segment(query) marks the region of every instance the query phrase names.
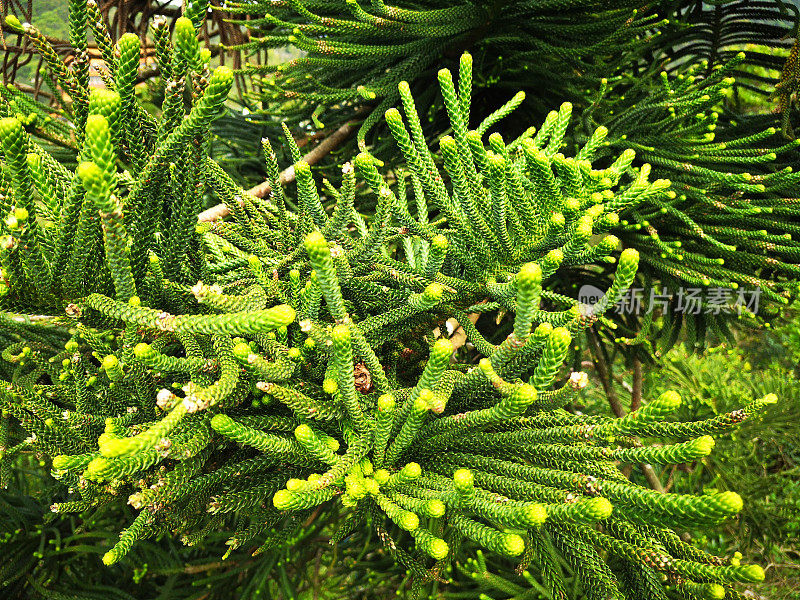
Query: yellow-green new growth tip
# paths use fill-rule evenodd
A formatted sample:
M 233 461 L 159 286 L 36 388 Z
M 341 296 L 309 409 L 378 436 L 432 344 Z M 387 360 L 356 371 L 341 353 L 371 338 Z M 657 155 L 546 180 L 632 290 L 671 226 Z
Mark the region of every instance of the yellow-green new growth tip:
M 310 427 L 306 424 L 301 424 L 296 427 L 294 431 L 295 437 L 300 441 L 307 441 L 311 440 L 315 438 L 314 434 Z
M 422 294 L 411 294 L 408 301 L 412 308 L 421 311 L 430 309 L 442 299 L 444 292 L 444 287 L 440 284 L 435 282 L 428 285 L 425 289 Z
M 117 381 L 123 377 L 123 373 L 122 368 L 117 357 L 114 354 L 105 356 L 102 360 L 102 367 L 106 372 L 112 381 Z
M 410 482 L 420 477 L 421 473 L 421 468 L 419 464 L 415 462 L 410 462 L 401 469 L 400 473 L 405 481 L 403 482 Z
M 412 531 L 418 528 L 420 524 L 419 517 L 415 513 L 408 511 L 404 511 L 400 516 L 397 524 L 403 529 L 407 531 Z
M 566 328 L 559 327 L 551 331 L 544 348 L 539 362 L 534 370 L 531 380 L 531 384 L 535 387 L 537 391 L 542 391 L 549 387 L 564 361 L 572 340 L 572 336 Z
M 429 499 L 425 504 L 423 508 L 425 515 L 431 517 L 436 518 L 440 517 L 444 515 L 446 511 L 446 505 L 441 500 L 435 499 Z
M 240 342 L 235 344 L 233 348 L 233 354 L 241 361 L 247 361 L 247 359 L 252 352 L 251 346 L 244 342 Z
M 292 492 L 287 489 L 277 491 L 273 497 L 273 505 L 279 510 L 287 510 L 291 508 L 293 504 L 294 496 Z
M 7 26 L 16 31 L 22 31 L 22 24 L 16 16 L 12 14 L 8 14 L 5 18 L 5 22 Z
M 103 192 L 94 198 L 101 210 L 109 212 L 113 209 L 113 203 L 109 202 L 107 197 L 112 191 L 116 184 L 116 152 L 113 143 L 108 119 L 103 114 L 90 114 L 87 119 L 85 127 L 86 145 L 93 161 L 100 169 L 100 174 L 104 180 L 103 187 Z M 80 172 L 79 166 L 79 176 L 86 180 Z M 88 187 L 84 184 L 88 192 L 92 193 Z
M 199 52 L 199 48 L 196 31 L 191 20 L 185 17 L 181 17 L 176 20 L 174 31 L 174 43 L 180 57 L 193 68 L 198 68 L 201 63 Z
M 19 141 L 24 137 L 25 131 L 21 122 L 16 117 L 5 117 L 0 120 L 0 140 L 7 153 L 9 150 L 17 152 L 23 150 Z
M 304 246 L 316 274 L 317 280 L 331 314 L 337 321 L 345 320 L 346 312 L 338 279 L 333 263 L 330 250 L 324 236 L 318 231 L 313 231 L 307 235 L 304 241 Z
M 772 393 L 770 393 L 763 397 L 760 401 L 761 403 L 769 405 L 770 404 L 775 404 L 778 402 L 778 398 L 776 394 Z
M 87 135 L 95 137 L 106 134 L 109 128 L 107 118 L 100 114 L 92 114 L 87 117 L 86 129 Z
M 89 113 L 103 116 L 107 118 L 113 127 L 116 120 L 118 119 L 121 107 L 121 99 L 119 94 L 115 91 L 104 88 L 97 88 L 92 90 L 89 96 Z
M 514 335 L 519 339 L 525 339 L 529 335 L 532 325 L 534 312 L 539 306 L 539 297 L 541 293 L 542 269 L 538 263 L 526 263 L 520 270 L 515 279 L 517 290 L 517 310 L 514 323 Z
M 698 456 L 706 456 L 711 453 L 715 445 L 715 441 L 713 437 L 709 435 L 704 435 L 690 442 L 692 448 Z
M 639 259 L 639 253 L 635 248 L 629 248 L 624 250 L 621 254 L 619 262 L 626 270 L 634 270 L 638 267 Z
M 668 414 L 675 411 L 681 406 L 682 400 L 680 395 L 676 392 L 671 390 L 663 393 L 654 401 L 647 405 L 647 411 L 649 412 L 661 414 Z
M 738 493 L 731 491 L 726 491 L 712 494 L 706 497 L 710 500 L 709 504 L 713 504 L 715 509 L 722 513 L 729 515 L 737 514 L 743 509 L 743 500 Z
M 379 397 L 377 406 L 379 413 L 390 413 L 395 410 L 396 402 L 393 396 L 389 394 L 384 394 Z
M 434 538 L 431 542 L 427 550 L 428 554 L 436 560 L 440 560 L 446 557 L 449 551 L 448 544 L 443 540 L 438 538 Z
M 525 544 L 523 538 L 516 534 L 509 533 L 504 535 L 502 539 L 501 546 L 498 550 L 507 555 L 512 557 L 520 555 L 525 550 Z
M 77 174 L 81 180 L 86 191 L 94 198 L 102 198 L 108 194 L 109 190 L 106 180 L 103 175 L 103 171 L 98 165 L 93 162 L 83 162 L 78 165 Z
M 152 351 L 152 347 L 148 344 L 143 342 L 137 344 L 134 348 L 134 355 L 137 359 L 141 359 L 149 355 Z
M 539 527 L 546 521 L 547 517 L 546 507 L 538 503 L 531 503 L 521 507 L 519 518 L 527 527 Z
M 337 492 L 330 488 L 312 489 L 309 485 L 308 489 L 300 489 L 293 491 L 286 489 L 279 490 L 273 497 L 273 504 L 277 510 L 300 510 L 314 507 L 332 498 Z M 309 484 L 309 482 L 304 483 Z
M 204 96 L 211 94 L 215 102 L 219 103 L 224 100 L 228 93 L 234 77 L 234 73 L 231 68 L 223 65 L 215 68 L 211 75 L 208 88 Z
M 758 565 L 752 564 L 753 565 L 748 565 L 742 568 L 740 572 L 742 579 L 748 582 L 759 583 L 765 580 L 765 573 L 762 567 Z
M 465 492 L 474 487 L 474 477 L 470 470 L 466 469 L 459 469 L 454 472 L 453 477 L 454 485 L 459 492 Z
M 602 520 L 610 517 L 613 511 L 613 506 L 606 498 L 600 497 L 596 497 L 583 500 L 582 505 L 586 515 L 592 520 L 595 521 Z

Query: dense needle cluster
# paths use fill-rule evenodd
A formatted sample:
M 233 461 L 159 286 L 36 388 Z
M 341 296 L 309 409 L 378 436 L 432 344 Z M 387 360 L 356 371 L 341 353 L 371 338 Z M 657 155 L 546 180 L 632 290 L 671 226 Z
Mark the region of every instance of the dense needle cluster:
M 620 214 L 696 199 L 634 161 L 639 150 L 665 162 L 675 146 L 649 148 L 643 136 L 619 152 L 605 126 L 598 126 L 573 153 L 566 142 L 573 108 L 566 102 L 539 126 L 511 139 L 488 130 L 515 108 L 515 99 L 471 128 L 472 57 L 463 54 L 456 83 L 447 68 L 437 75 L 451 130 L 431 152 L 408 83 L 396 83 L 399 105 L 383 115 L 402 159 L 402 168 L 387 170 L 367 151 L 341 166 L 341 182 L 318 185 L 290 135 L 285 139 L 295 163 L 296 186 L 280 186 L 278 161 L 267 139 L 263 148 L 273 193 L 265 200 L 244 193 L 207 154 L 210 126 L 229 94 L 234 74 L 223 66 L 212 71 L 195 35 L 203 12 L 178 19 L 171 41 L 163 22 L 153 28 L 168 93 L 160 119 L 148 116 L 132 94 L 141 41 L 129 33 L 109 49 L 105 89 L 90 90 L 78 68 L 52 67 L 60 88 L 71 91 L 80 162 L 74 172 L 52 159 L 9 102 L 0 105 L 2 243 L 0 429 L 4 481 L 16 453 L 32 450 L 50 461 L 64 497 L 51 510 L 70 514 L 125 500 L 138 512 L 102 558 L 109 565 L 121 560 L 143 538 L 176 533 L 193 545 L 237 516 L 231 549 L 256 540 L 265 547 L 290 537 L 315 510 L 343 510 L 348 524 L 332 534 L 334 544 L 358 528 L 374 527 L 385 549 L 421 583 L 438 578 L 466 539 L 493 554 L 536 565 L 552 598 L 567 597 L 557 561 L 570 565 L 590 598 L 666 598 L 668 591 L 692 598 L 738 597 L 733 584 L 763 580 L 762 568 L 714 557 L 683 541 L 674 530 L 720 523 L 742 509 L 742 499 L 730 490 L 697 496 L 659 493 L 627 480 L 620 465 L 689 463 L 712 452 L 714 439 L 776 400 L 772 395 L 709 421 L 680 423 L 667 420 L 682 400 L 672 391 L 620 419 L 573 414 L 564 408 L 587 383 L 587 374 L 563 369 L 574 339 L 587 327 L 609 325 L 605 315 L 635 280 L 641 253 L 619 241 Z M 559 291 L 559 275 L 570 268 L 607 269 L 613 264 L 613 279 L 601 299 L 589 306 Z M 209 192 L 230 208 L 231 220 L 197 223 L 201 197 Z M 721 265 L 691 245 L 684 258 L 708 276 L 729 277 Z M 375 196 L 375 209 L 367 218 L 356 209 L 366 195 Z M 477 326 L 479 315 L 493 315 L 497 327 Z M 641 244 L 670 245 L 653 234 Z M 734 176 L 731 186 L 761 185 Z M 193 98 L 187 115 L 183 92 Z
M 796 227 L 797 141 L 791 141 L 791 92 L 798 76 L 797 45 L 791 42 L 795 19 L 783 3 L 771 1 L 669 2 L 654 3 L 559 0 L 454 3 L 429 0 L 392 5 L 380 2 L 324 1 L 306 2 L 227 2 L 225 11 L 246 16 L 252 39 L 239 48 L 242 52 L 291 44 L 303 52 L 299 58 L 279 64 L 253 65 L 243 71 L 251 75 L 257 97 L 282 102 L 282 114 L 295 118 L 338 122 L 366 104 L 371 112 L 358 133 L 360 146 L 371 140 L 381 159 L 392 154 L 373 134 L 385 110 L 401 100 L 397 82 L 408 81 L 412 92 L 430 106 L 424 132 L 440 135 L 450 127 L 446 107 L 428 83 L 442 63 L 454 64 L 464 48 L 475 57 L 477 102 L 466 124 L 475 128 L 497 105 L 506 90 L 519 91 L 509 103 L 526 117 L 514 120 L 514 130 L 521 132 L 531 115 L 545 115 L 554 103 L 568 101 L 574 108 L 577 125 L 564 141 L 577 150 L 602 126 L 608 135 L 597 156 L 599 162 L 614 160 L 624 149 L 636 150 L 635 165 L 651 169 L 653 178 L 671 179 L 674 196 L 622 208 L 611 231 L 641 255 L 645 295 L 665 284 L 672 296 L 664 321 L 650 333 L 664 351 L 684 329 L 693 345 L 703 346 L 708 335 L 729 339 L 729 312 L 711 309 L 709 299 L 719 289 L 761 289 L 763 305 L 781 306 L 787 300 L 780 281 L 797 276 L 799 250 Z M 743 91 L 780 98 L 780 119 L 737 114 L 729 100 Z M 677 311 L 679 288 L 697 288 L 703 308 L 698 315 Z M 622 324 L 626 335 L 635 336 L 641 321 Z

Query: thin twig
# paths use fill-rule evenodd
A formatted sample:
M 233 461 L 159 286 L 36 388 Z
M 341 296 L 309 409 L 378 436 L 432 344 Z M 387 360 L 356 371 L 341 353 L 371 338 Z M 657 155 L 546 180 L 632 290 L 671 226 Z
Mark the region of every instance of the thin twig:
M 360 124 L 352 121 L 348 121 L 324 139 L 313 149 L 304 156 L 302 160 L 310 165 L 314 165 L 356 132 Z M 198 214 L 198 221 L 203 222 L 215 221 L 230 215 L 230 210 L 227 205 L 223 203 L 212 207 Z M 249 195 L 262 198 L 270 194 L 272 189 L 271 182 L 265 181 L 245 192 Z M 282 186 L 295 180 L 294 166 L 292 165 L 281 172 L 279 179 Z
M 611 371 L 611 367 L 606 360 L 602 351 L 598 337 L 594 329 L 588 329 L 587 337 L 597 373 L 607 397 L 610 406 L 615 415 L 619 418 L 625 416 L 625 411 L 613 387 L 613 375 Z M 641 462 L 640 467 L 651 489 L 664 493 L 664 488 L 658 476 L 651 465 Z M 636 368 L 634 364 L 634 381 L 632 397 L 636 392 Z M 641 381 L 642 377 L 640 372 L 639 379 L 639 405 L 641 402 Z
M 19 90 L 23 92 L 28 93 L 35 95 L 43 96 L 49 100 L 53 100 L 54 98 L 53 94 L 44 90 L 38 89 L 36 87 L 26 84 L 18 82 L 14 82 L 14 84 Z
M 642 363 L 639 358 L 635 357 L 633 360 L 633 370 L 631 396 L 630 410 L 635 411 L 641 406 L 643 389 L 643 372 Z
M 661 493 L 665 493 L 665 490 L 662 484 L 658 475 L 650 464 L 645 463 L 641 463 L 640 466 L 643 473 L 649 485 L 653 490 Z
M 226 562 L 217 561 L 209 563 L 205 563 L 197 565 L 188 565 L 183 568 L 182 572 L 186 574 L 197 574 L 216 569 L 224 566 L 228 567 L 237 565 L 237 562 Z
M 625 416 L 625 411 L 613 386 L 613 376 L 611 372 L 611 367 L 606 361 L 601 350 L 599 341 L 595 329 L 591 328 L 586 331 L 596 371 L 601 382 L 612 412 L 619 418 Z

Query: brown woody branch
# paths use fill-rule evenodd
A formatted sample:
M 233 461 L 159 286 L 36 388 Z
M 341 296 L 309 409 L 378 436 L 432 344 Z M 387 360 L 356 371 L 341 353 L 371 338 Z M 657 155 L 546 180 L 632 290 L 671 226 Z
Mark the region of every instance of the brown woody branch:
M 348 121 L 324 139 L 313 149 L 304 156 L 302 160 L 310 165 L 314 165 L 349 138 L 360 126 L 359 122 Z M 203 222 L 215 221 L 230 215 L 230 209 L 224 204 L 218 204 L 198 214 L 198 221 Z M 249 195 L 262 198 L 270 194 L 272 189 L 271 182 L 265 181 L 245 192 Z M 280 184 L 284 185 L 293 182 L 295 178 L 294 166 L 290 166 L 281 172 L 279 179 Z
M 626 413 L 613 386 L 613 376 L 611 372 L 611 367 L 604 355 L 597 334 L 591 327 L 587 332 L 587 336 L 596 371 L 599 377 L 610 406 L 615 415 L 619 418 L 623 417 Z M 664 493 L 664 488 L 658 476 L 652 466 L 646 463 L 640 463 L 640 468 L 651 489 Z M 634 361 L 634 377 L 631 410 L 635 410 L 633 404 L 641 404 L 642 371 L 640 362 Z

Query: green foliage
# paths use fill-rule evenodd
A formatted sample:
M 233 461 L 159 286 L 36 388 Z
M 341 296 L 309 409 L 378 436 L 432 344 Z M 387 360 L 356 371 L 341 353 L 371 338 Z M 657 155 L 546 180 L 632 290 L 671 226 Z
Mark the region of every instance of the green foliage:
M 251 17 L 243 23 L 253 32 L 243 51 L 293 43 L 305 55 L 280 65 L 250 65 L 242 71 L 251 75 L 270 109 L 278 102 L 284 117 L 338 122 L 366 103 L 371 111 L 357 136 L 362 149 L 369 140 L 377 157 L 394 160 L 381 132 L 367 136 L 380 123 L 379 114 L 402 98 L 400 82 L 431 106 L 422 119 L 424 134 L 438 137 L 447 132 L 453 117 L 451 94 L 436 99 L 427 81 L 442 64 L 456 65 L 461 48 L 470 50 L 469 72 L 475 71 L 474 108 L 464 111 L 463 125 L 485 132 L 515 108 L 520 115 L 510 127 L 527 137 L 557 132 L 547 150 L 559 153 L 564 145 L 605 166 L 631 148 L 619 168 L 635 165 L 652 172 L 652 179 L 671 180 L 674 197 L 655 196 L 615 207 L 620 221 L 608 224 L 608 231 L 641 254 L 640 276 L 647 295 L 654 280 L 675 294 L 680 287 L 699 287 L 702 305 L 708 306 L 716 288 L 762 290 L 764 303 L 786 303 L 784 277 L 797 277 L 798 251 L 792 190 L 798 185 L 796 141 L 787 143 L 778 132 L 791 137 L 792 94 L 796 87 L 798 46 L 790 41 L 798 9 L 779 1 L 661 2 L 648 4 L 597 1 L 593 2 L 415 2 L 394 6 L 379 2 L 233 2 L 226 10 Z M 691 332 L 701 348 L 708 332 L 727 332 L 729 319 L 723 315 L 676 315 L 650 334 L 660 338 L 662 353 L 682 327 Z M 769 94 L 780 99 L 780 118 L 758 114 L 726 99 L 748 95 L 760 98 L 762 112 Z M 633 338 L 642 321 L 631 318 L 620 323 L 622 333 Z M 440 148 L 445 166 L 456 148 L 444 137 Z M 547 117 L 541 130 L 525 129 L 532 115 Z M 568 100 L 567 109 L 546 114 L 553 101 Z M 507 88 L 523 90 L 499 110 Z M 572 110 L 581 126 L 563 134 Z M 740 53 L 745 42 L 758 41 Z M 667 312 L 676 312 L 674 297 Z
M 656 81 L 637 76 L 653 68 L 681 74 L 690 63 L 703 61 L 707 73 L 732 59 L 749 41 L 747 58 L 730 73 L 738 79 L 737 89 L 766 98 L 775 86 L 793 89 L 794 63 L 784 61 L 799 14 L 795 4 L 767 0 L 746 3 L 724 0 L 712 4 L 689 1 L 652 3 L 644 6 L 631 2 L 592 1 L 480 2 L 446 3 L 430 0 L 388 5 L 382 1 L 366 3 L 332 1 L 276 3 L 259 0 L 225 4 L 225 13 L 245 17 L 239 22 L 252 32 L 249 42 L 233 48 L 245 53 L 292 44 L 304 55 L 280 64 L 249 64 L 242 70 L 253 76 L 253 93 L 280 104 L 283 113 L 301 119 L 310 117 L 317 128 L 319 121 L 351 114 L 354 107 L 376 99 L 379 113 L 398 100 L 397 84 L 405 79 L 427 103 L 435 102 L 436 132 L 446 129 L 441 102 L 435 100 L 426 82 L 443 65 L 454 68 L 463 50 L 475 55 L 477 113 L 482 117 L 494 110 L 499 91 L 524 89 L 515 102 L 543 115 L 550 107 L 552 98 L 571 101 L 591 110 L 597 85 L 604 86 L 618 70 L 625 71 L 619 82 L 627 89 L 611 94 L 614 100 L 624 100 L 628 89 L 657 89 Z M 379 122 L 375 115 L 365 121 L 359 140 Z M 790 105 L 783 102 L 784 119 L 789 119 Z
M 796 379 L 787 377 L 790 368 L 786 361 L 776 360 L 774 356 L 766 357 L 766 363 L 752 365 L 740 350 L 719 350 L 706 357 L 702 365 L 698 359 L 689 357 L 676 349 L 668 358 L 668 364 L 664 374 L 669 384 L 679 385 L 696 399 L 683 410 L 688 418 L 703 418 L 726 411 L 751 392 L 756 394 L 767 388 L 777 391 L 785 401 L 767 411 L 762 419 L 755 421 L 734 434 L 724 437 L 712 458 L 704 459 L 690 475 L 681 476 L 676 482 L 678 489 L 686 490 L 704 487 L 730 488 L 734 486 L 746 497 L 752 498 L 738 523 L 737 538 L 743 551 L 752 552 L 755 546 L 763 544 L 765 551 L 780 557 L 798 543 L 799 524 L 795 516 L 800 495 L 793 478 L 798 462 L 797 429 L 793 416 L 797 409 L 799 388 Z
M 627 580 L 595 557 L 597 550 L 614 554 L 621 565 L 646 565 L 684 579 L 724 583 L 758 581 L 764 575 L 758 566 L 723 566 L 711 556 L 685 550 L 667 527 L 718 523 L 742 509 L 741 498 L 731 491 L 697 496 L 661 495 L 628 482 L 615 463 L 688 461 L 708 453 L 714 444 L 708 434 L 723 432 L 775 400 L 772 396 L 706 422 L 668 425 L 659 422 L 681 404 L 677 394 L 667 393 L 623 419 L 586 418 L 561 410 L 574 387 L 553 385 L 573 334 L 597 321 L 634 279 L 640 255 L 631 248 L 618 255 L 615 281 L 596 305 L 583 308 L 575 301 L 556 311 L 541 306 L 543 280 L 553 278 L 562 264 L 586 264 L 610 257 L 615 245 L 593 246 L 590 239 L 615 223 L 615 207 L 668 193 L 666 181 L 648 182 L 646 170 L 590 169 L 591 148 L 580 150 L 580 161 L 557 153 L 570 118 L 567 104 L 536 138 L 511 140 L 467 130 L 464 108 L 470 104 L 467 59 L 457 92 L 447 70 L 438 76 L 453 125 L 453 137 L 441 141 L 450 186 L 446 186 L 422 134 L 414 102 L 405 86 L 399 86 L 406 118 L 391 110 L 386 115 L 409 170 L 407 177 L 388 181 L 365 152 L 345 167 L 340 189 L 328 188 L 335 205 L 329 217 L 306 164 L 297 162 L 296 212 L 237 190 L 201 152 L 209 124 L 230 87 L 231 76 L 223 67 L 204 75 L 181 32 L 173 54 L 200 89 L 191 110 L 176 128 L 157 139 L 130 94 L 129 56 L 138 54 L 138 40 L 123 37 L 114 82 L 117 93 L 91 96 L 80 163 L 50 231 L 19 217 L 3 256 L 9 287 L 3 303 L 18 310 L 64 309 L 67 313 L 15 328 L 3 353 L 6 378 L 2 407 L 29 437 L 11 447 L 5 459 L 29 447 L 47 455 L 70 500 L 53 505 L 58 512 L 104 505 L 122 493 L 139 512 L 102 559 L 108 565 L 125 559 L 138 541 L 175 529 L 194 545 L 222 524 L 219 497 L 229 500 L 249 525 L 232 532 L 232 550 L 264 531 L 258 523 L 279 522 L 292 532 L 313 509 L 367 511 L 388 552 L 425 582 L 428 560 L 450 562 L 462 537 L 501 556 L 520 556 L 529 529 L 546 536 L 578 573 L 583 589 L 627 590 Z M 453 342 L 434 333 L 443 319 L 459 319 L 480 301 L 516 314 L 512 332 L 499 341 L 470 328 L 466 335 L 486 358 L 472 370 L 462 352 L 452 364 Z M 36 201 L 23 153 L 35 143 L 12 116 L 1 122 L 12 197 L 32 210 Z M 204 185 L 230 205 L 235 221 L 199 225 L 193 233 L 174 228 Z M 90 281 L 60 277 L 58 242 L 71 234 L 82 255 L 89 240 L 97 240 L 98 277 Z M 356 175 L 379 197 L 373 219 L 353 231 Z M 663 447 L 634 447 L 632 437 L 644 435 L 693 440 Z M 68 232 L 69 214 L 84 215 L 84 227 Z M 256 485 L 258 505 L 236 497 Z M 201 168 L 173 169 L 174 161 L 189 159 Z M 171 241 L 176 234 L 190 243 L 176 254 Z M 129 166 L 128 174 L 117 171 L 115 153 Z M 536 409 L 539 394 L 549 401 Z
M 635 2 L 562 2 L 450 3 L 433 1 L 404 3 L 401 7 L 375 2 L 366 7 L 356 2 L 329 2 L 276 4 L 267 2 L 232 2 L 224 10 L 251 17 L 245 23 L 257 35 L 240 49 L 269 48 L 292 44 L 306 54 L 281 65 L 252 65 L 246 69 L 252 73 L 273 73 L 277 76 L 260 80 L 263 94 L 278 99 L 287 98 L 296 105 L 320 106 L 316 113 L 333 117 L 351 104 L 378 98 L 384 110 L 398 100 L 397 84 L 401 81 L 424 85 L 445 61 L 454 66 L 463 50 L 474 52 L 479 69 L 478 85 L 496 84 L 513 90 L 525 80 L 541 82 L 543 89 L 552 88 L 552 97 L 565 97 L 566 89 L 575 92 L 583 86 L 580 75 L 598 78 L 596 56 L 613 56 L 656 24 L 657 16 L 636 11 Z M 377 124 L 377 118 L 366 121 L 362 134 Z M 542 106 L 543 97 L 534 98 L 541 108 L 549 108 L 549 100 Z M 297 106 L 288 105 L 287 111 L 298 110 Z M 570 21 L 561 17 L 568 10 Z
M 768 598 L 791 599 L 797 596 L 798 584 L 796 569 L 798 535 L 797 504 L 800 500 L 796 478 L 800 448 L 797 442 L 800 437 L 796 417 L 800 388 L 796 371 L 798 352 L 796 303 L 785 310 L 783 323 L 774 330 L 762 329 L 736 335 L 735 345 L 711 348 L 702 355 L 695 355 L 680 344 L 668 353 L 659 369 L 644 373 L 645 399 L 656 397 L 665 390 L 680 389 L 686 401 L 676 413 L 679 420 L 706 419 L 726 412 L 746 399 L 773 390 L 782 401 L 768 408 L 762 415 L 731 434 L 716 437 L 715 451 L 705 458 L 675 467 L 656 467 L 656 472 L 671 491 L 691 492 L 736 489 L 744 499 L 744 507 L 738 518 L 714 533 L 704 529 L 692 530 L 692 543 L 707 550 L 723 548 L 743 554 L 746 559 L 765 557 L 774 566 L 767 571 L 767 581 L 754 591 Z M 607 399 L 591 385 L 577 404 L 580 410 L 595 414 L 607 413 Z M 623 375 L 614 387 L 622 398 L 628 393 L 623 361 L 617 360 L 616 370 Z
M 373 19 L 353 1 L 346 4 L 360 24 L 319 18 L 298 2 L 291 10 L 317 23 L 292 34 L 293 40 L 368 59 L 386 80 L 355 87 L 360 97 L 380 96 L 398 160 L 387 168 L 367 146 L 321 188 L 284 125 L 296 184 L 283 186 L 272 144 L 262 141 L 272 192 L 265 200 L 246 193 L 209 155 L 212 123 L 223 111 L 235 75 L 223 66 L 212 71 L 196 36 L 207 4 L 199 1 L 176 21 L 171 41 L 164 23 L 155 24 L 156 51 L 167 91 L 160 116 L 147 113 L 133 92 L 143 42 L 133 33 L 102 45 L 110 67 L 105 90 L 90 90 L 80 59 L 67 68 L 35 27 L 10 20 L 9 27 L 28 36 L 46 61 L 53 81 L 70 96 L 78 166 L 61 165 L 39 142 L 56 128 L 9 91 L 0 104 L 2 224 L 0 310 L 0 483 L 20 488 L 20 466 L 30 452 L 52 468 L 53 523 L 74 512 L 106 542 L 112 515 L 125 514 L 125 528 L 109 543 L 89 544 L 108 566 L 124 562 L 142 569 L 147 540 L 179 537 L 189 547 L 228 534 L 226 558 L 254 544 L 253 557 L 277 547 L 252 580 L 263 582 L 276 567 L 283 596 L 294 596 L 282 555 L 323 531 L 345 550 L 351 535 L 363 545 L 353 564 L 408 573 L 413 594 L 478 577 L 508 596 L 525 590 L 504 575 L 514 562 L 524 582 L 552 596 L 598 598 L 737 597 L 736 584 L 762 581 L 763 569 L 714 556 L 682 541 L 675 530 L 720 526 L 743 509 L 742 497 L 730 489 L 661 494 L 625 477 L 622 464 L 666 465 L 701 460 L 713 450 L 715 440 L 776 402 L 773 393 L 702 420 L 667 420 L 681 407 L 681 397 L 668 389 L 621 419 L 565 411 L 587 378 L 581 371 L 562 377 L 573 345 L 590 326 L 608 333 L 619 325 L 609 312 L 646 264 L 645 282 L 760 286 L 774 302 L 785 302 L 776 279 L 797 274 L 792 203 L 782 197 L 798 177 L 773 165 L 779 153 L 794 151 L 794 143 L 768 150 L 757 146 L 776 130 L 728 127 L 724 143 L 709 135 L 741 55 L 701 77 L 666 72 L 658 88 L 640 86 L 632 74 L 611 77 L 576 127 L 571 101 L 548 113 L 540 127 L 489 133 L 523 102 L 520 93 L 489 115 L 473 97 L 473 56 L 461 54 L 457 78 L 446 67 L 437 72 L 446 132 L 431 139 L 408 78 L 429 69 L 444 46 L 467 39 L 485 14 L 478 4 L 427 13 L 374 5 L 401 25 Z M 641 36 L 657 22 L 654 15 L 566 1 L 499 11 L 520 36 L 540 40 L 528 24 L 564 46 L 540 45 L 540 70 L 552 69 L 555 56 L 576 69 L 590 53 L 623 52 L 627 35 Z M 3 573 L 2 584 L 43 594 L 67 592 L 40 564 L 36 580 Z M 82 55 L 95 6 L 70 2 L 71 37 Z M 25 550 L 50 534 L 16 528 L 1 541 L 27 570 Z M 196 222 L 205 195 L 226 205 L 230 221 Z M 587 306 L 571 296 L 577 281 L 605 288 L 600 300 Z M 331 91 L 312 77 L 314 100 L 347 105 L 354 96 Z M 612 33 L 579 52 L 568 45 L 600 26 Z M 418 37 L 405 49 L 379 47 L 390 37 Z M 509 56 L 522 72 L 533 56 L 516 48 Z M 415 66 L 393 67 L 410 48 L 419 51 Z M 571 26 L 555 15 L 567 8 L 577 11 Z M 161 573 L 179 552 L 169 542 Z M 569 76 L 561 88 L 576 91 L 578 78 Z M 382 116 L 373 110 L 365 131 Z M 441 46 L 421 53 L 433 37 Z M 39 519 L 31 507 L 21 520 Z

